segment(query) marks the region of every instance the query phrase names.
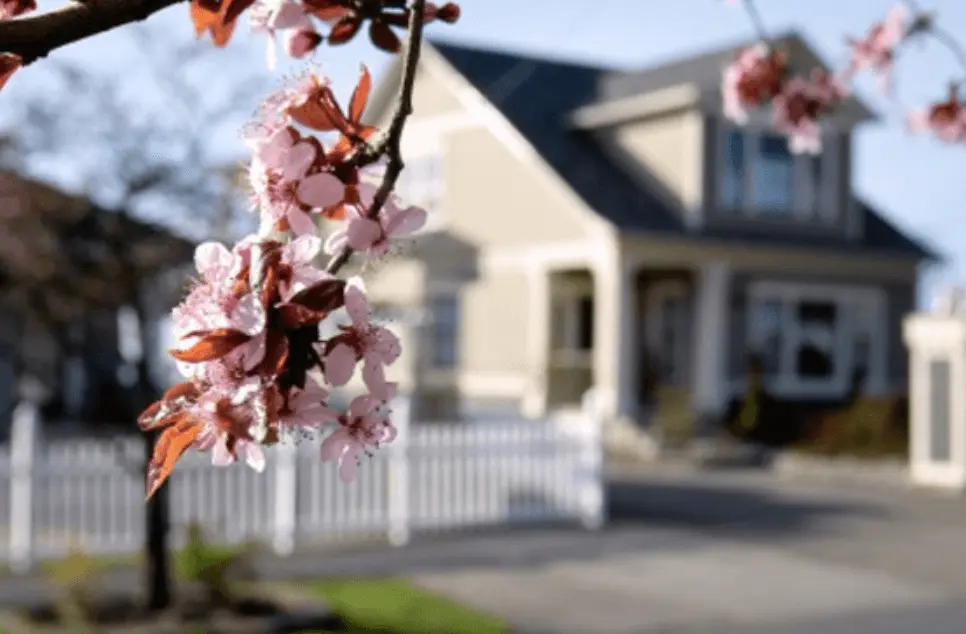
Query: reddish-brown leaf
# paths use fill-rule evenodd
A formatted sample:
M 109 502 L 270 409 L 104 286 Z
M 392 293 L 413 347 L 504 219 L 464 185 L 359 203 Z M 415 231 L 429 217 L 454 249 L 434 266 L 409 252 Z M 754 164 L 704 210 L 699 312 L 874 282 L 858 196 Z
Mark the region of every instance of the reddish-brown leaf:
M 240 331 L 228 328 L 223 328 L 210 331 L 204 334 L 203 338 L 187 350 L 170 350 L 169 354 L 176 359 L 185 362 L 196 363 L 218 359 L 224 356 L 239 346 L 250 340 L 250 336 Z
M 288 330 L 294 330 L 305 326 L 318 324 L 328 315 L 328 311 L 316 311 L 298 304 L 283 304 L 277 307 L 279 318 L 279 322 L 282 328 Z
M 340 202 L 326 208 L 322 212 L 323 217 L 330 220 L 342 220 L 346 217 L 347 207 L 344 202 Z
M 301 291 L 292 297 L 288 303 L 300 305 L 313 311 L 330 312 L 336 310 L 344 305 L 344 298 L 345 280 L 332 279 L 323 281 Z
M 173 401 L 179 399 L 195 400 L 199 397 L 201 393 L 197 385 L 191 381 L 188 381 L 176 384 L 168 389 L 162 396 L 162 401 Z
M 341 19 L 332 26 L 328 35 L 328 40 L 330 44 L 335 45 L 346 43 L 352 39 L 360 29 L 362 22 L 360 17 L 354 15 L 350 15 Z
M 146 486 L 147 492 L 146 497 L 148 501 L 164 483 L 170 475 L 177 461 L 197 438 L 202 428 L 194 420 L 186 419 L 169 428 L 162 433 L 155 445 L 152 457 L 148 465 Z
M 400 39 L 392 30 L 389 25 L 379 19 L 371 21 L 369 31 L 370 38 L 374 45 L 387 52 L 394 53 L 400 52 L 401 44 Z
M 190 7 L 190 14 L 195 30 L 196 37 L 201 37 L 206 31 L 210 33 L 216 47 L 222 47 L 226 46 L 231 37 L 235 26 L 235 22 L 225 22 L 222 17 L 228 2 L 223 5 L 206 0 L 192 0 Z
M 334 130 L 345 131 L 350 126 L 336 100 L 334 94 L 327 85 L 318 84 L 300 105 L 287 108 L 287 113 L 298 123 L 312 129 L 325 132 Z
M 266 342 L 266 354 L 261 366 L 266 373 L 273 375 L 280 373 L 283 369 L 288 359 L 289 351 L 288 341 L 283 332 L 276 330 L 271 330 L 267 333 Z
M 4 86 L 17 70 L 21 68 L 22 64 L 22 58 L 18 55 L 11 53 L 2 53 L 0 56 L 0 88 L 1 90 Z
M 225 3 L 222 13 L 222 24 L 234 23 L 242 13 L 254 4 L 255 0 L 223 0 Z
M 138 418 L 139 429 L 146 432 L 168 427 L 175 426 L 188 417 L 188 415 L 182 412 L 177 412 L 162 416 L 157 415 L 152 419 L 146 419 Z
M 348 117 L 351 122 L 355 123 L 359 122 L 366 106 L 371 89 L 371 75 L 364 64 L 361 68 L 359 81 L 353 92 L 350 100 Z

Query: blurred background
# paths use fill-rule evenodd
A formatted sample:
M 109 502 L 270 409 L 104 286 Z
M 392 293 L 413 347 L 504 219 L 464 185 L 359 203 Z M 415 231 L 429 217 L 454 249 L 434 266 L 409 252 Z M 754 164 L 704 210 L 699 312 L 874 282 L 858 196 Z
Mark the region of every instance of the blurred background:
M 274 74 L 265 68 L 265 39 L 241 24 L 226 50 L 194 39 L 186 5 L 62 49 L 17 74 L 4 89 L 0 125 L 0 574 L 0 631 L 210 632 L 504 632 L 737 634 L 963 632 L 966 578 L 955 556 L 966 517 L 966 403 L 958 396 L 966 361 L 962 293 L 946 290 L 962 277 L 963 148 L 906 132 L 905 112 L 945 98 L 949 81 L 966 73 L 949 50 L 926 40 L 902 48 L 892 94 L 883 95 L 866 76 L 824 130 L 822 153 L 798 157 L 765 125 L 734 128 L 720 112 L 720 71 L 756 34 L 746 12 L 715 0 L 637 1 L 463 0 L 459 23 L 430 25 L 403 147 L 402 198 L 431 212 L 429 224 L 382 261 L 349 269 L 364 276 L 377 317 L 403 339 L 404 353 L 388 374 L 402 389 L 392 408 L 400 439 L 363 462 L 357 482 L 342 484 L 313 441 L 271 450 L 267 472 L 211 467 L 204 456 L 187 456 L 155 503 L 143 502 L 144 440 L 134 424 L 137 414 L 175 380 L 168 315 L 191 282 L 194 246 L 207 239 L 231 243 L 253 231 L 241 133 L 263 98 L 304 71 L 304 63 L 287 61 Z M 799 72 L 847 64 L 846 36 L 862 37 L 892 6 L 883 0 L 789 2 L 758 0 L 764 23 Z M 366 119 L 384 124 L 400 77 L 399 62 L 359 36 L 347 45 L 319 48 L 312 61 L 345 103 L 364 62 L 376 77 Z M 966 6 L 934 0 L 940 24 L 959 37 Z M 355 380 L 333 400 L 344 404 L 364 387 Z

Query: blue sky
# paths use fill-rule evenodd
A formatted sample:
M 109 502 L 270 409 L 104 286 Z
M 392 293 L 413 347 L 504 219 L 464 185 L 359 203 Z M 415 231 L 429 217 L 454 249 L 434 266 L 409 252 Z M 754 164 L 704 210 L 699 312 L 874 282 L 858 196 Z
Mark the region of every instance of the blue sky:
M 458 25 L 432 25 L 428 30 L 429 37 L 625 68 L 641 67 L 730 43 L 754 34 L 744 11 L 725 6 L 720 0 L 462 0 L 463 15 Z M 856 134 L 855 189 L 901 226 L 926 239 L 948 257 L 946 268 L 928 274 L 928 285 L 966 278 L 966 260 L 959 256 L 966 248 L 966 232 L 961 228 L 966 202 L 966 147 L 951 147 L 904 132 L 901 117 L 906 108 L 944 96 L 948 80 L 966 75 L 949 52 L 931 42 L 907 48 L 898 63 L 896 96 L 892 101 L 876 94 L 870 82 L 859 83 L 859 93 L 883 118 Z M 846 53 L 844 38 L 846 34 L 860 35 L 889 9 L 892 0 L 758 0 L 757 5 L 770 31 L 799 30 L 830 64 L 841 65 Z M 143 79 L 144 56 L 132 45 L 133 32 L 123 29 L 56 52 L 54 58 L 79 61 L 96 72 L 116 75 L 147 108 L 163 105 L 163 92 Z M 264 37 L 249 35 L 243 24 L 226 51 L 212 51 L 198 77 L 217 91 L 222 82 L 264 62 Z M 315 60 L 333 78 L 342 95 L 351 89 L 361 60 L 378 74 L 390 60 L 361 38 L 341 48 L 321 48 Z M 185 45 L 193 39 L 186 6 L 176 6 L 150 19 L 144 27 L 160 44 Z M 966 40 L 966 2 L 924 0 L 919 3 L 928 9 L 936 9 L 943 27 Z M 42 62 L 12 80 L 2 95 L 5 102 L 44 88 Z M 242 150 L 234 128 L 223 133 L 212 152 L 229 157 Z M 265 75 L 265 93 L 277 86 L 277 76 L 299 67 L 284 64 L 274 77 Z M 242 113 L 252 112 L 255 101 L 238 105 Z M 69 172 L 61 169 L 57 175 L 69 182 Z

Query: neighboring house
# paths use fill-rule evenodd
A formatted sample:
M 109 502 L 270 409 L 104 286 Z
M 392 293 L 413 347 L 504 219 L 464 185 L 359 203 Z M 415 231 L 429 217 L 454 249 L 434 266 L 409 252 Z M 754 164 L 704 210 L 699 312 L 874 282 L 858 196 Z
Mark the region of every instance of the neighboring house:
M 375 305 L 393 312 L 406 344 L 404 355 L 389 375 L 420 395 L 425 415 L 452 416 L 459 407 L 491 403 L 537 415 L 577 407 L 586 389 L 595 386 L 606 415 L 636 417 L 641 410 L 643 374 L 655 372 L 664 384 L 687 387 L 698 414 L 718 415 L 743 388 L 748 352 L 760 353 L 771 392 L 786 399 L 843 399 L 857 367 L 867 373 L 866 391 L 879 394 L 906 390 L 907 363 L 900 333 L 901 317 L 915 306 L 918 264 L 937 257 L 852 193 L 853 130 L 875 118 L 865 105 L 850 98 L 826 124 L 822 154 L 795 157 L 761 119 L 737 129 L 722 116 L 719 81 L 737 47 L 639 71 L 620 71 L 435 43 L 426 46 L 416 81 L 413 113 L 405 134 L 403 151 L 407 166 L 398 192 L 405 200 L 430 209 L 432 225 L 397 257 L 369 272 L 367 283 Z M 383 122 L 389 114 L 401 71 L 397 61 L 372 103 L 369 120 Z M 823 63 L 796 34 L 777 42 L 790 50 L 792 69 L 806 72 Z
M 136 374 L 129 362 L 139 350 L 153 350 L 154 324 L 173 304 L 177 288 L 166 280 L 175 269 L 191 263 L 193 243 L 122 213 L 101 209 L 82 197 L 70 195 L 44 184 L 8 172 L 0 174 L 0 323 L 0 436 L 5 434 L 12 408 L 17 403 L 17 381 L 26 374 L 39 378 L 46 388 L 45 417 L 52 426 L 62 421 L 123 423 L 137 405 L 132 388 Z M 135 302 L 148 324 L 142 336 L 139 332 Z

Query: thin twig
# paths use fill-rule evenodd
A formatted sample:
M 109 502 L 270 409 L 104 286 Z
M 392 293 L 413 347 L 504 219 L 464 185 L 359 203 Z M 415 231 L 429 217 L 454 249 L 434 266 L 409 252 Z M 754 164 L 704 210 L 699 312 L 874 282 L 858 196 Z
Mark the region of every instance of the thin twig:
M 754 0 L 743 0 L 743 5 L 761 41 L 765 43 L 769 43 L 770 39 L 761 16 L 754 3 Z
M 385 155 L 388 160 L 384 176 L 367 213 L 367 217 L 375 218 L 388 200 L 404 167 L 404 163 L 400 148 L 402 135 L 407 119 L 413 110 L 412 98 L 421 46 L 425 0 L 412 0 L 408 27 L 409 33 L 405 54 L 404 69 L 397 104 L 389 126 L 381 140 L 374 145 L 374 153 L 378 156 Z M 326 269 L 333 276 L 351 257 L 353 250 L 346 246 L 328 262 Z
M 24 66 L 48 55 L 53 50 L 129 23 L 140 21 L 159 11 L 185 0 L 94 0 L 87 2 L 71 2 L 66 6 L 44 13 L 0 22 L 0 52 L 13 53 L 20 57 Z

